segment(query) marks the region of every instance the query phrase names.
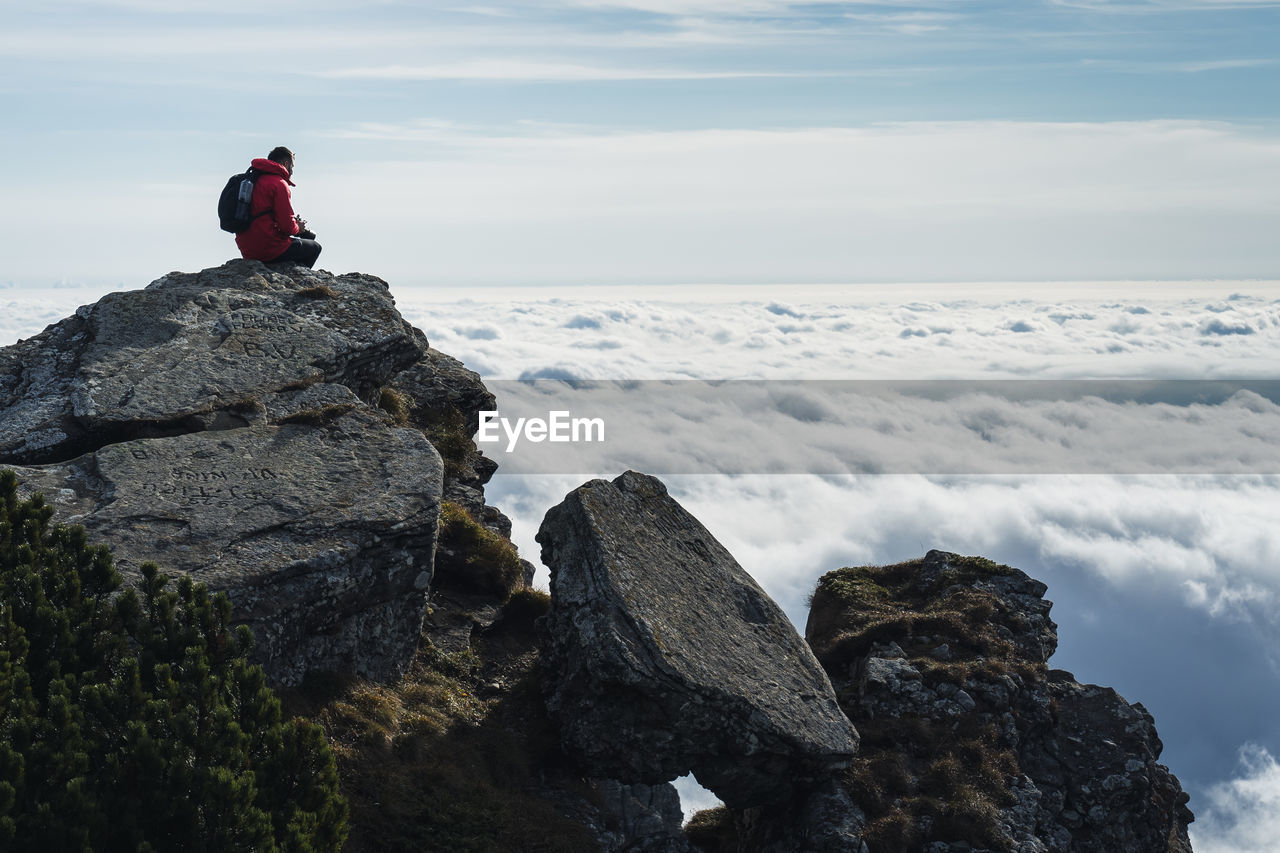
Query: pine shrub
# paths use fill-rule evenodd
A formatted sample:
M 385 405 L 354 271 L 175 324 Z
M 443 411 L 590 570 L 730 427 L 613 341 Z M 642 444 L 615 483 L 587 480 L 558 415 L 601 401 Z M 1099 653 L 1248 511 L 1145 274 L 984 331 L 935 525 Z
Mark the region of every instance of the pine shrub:
M 144 565 L 137 589 L 125 588 L 107 547 L 88 545 L 83 528 L 51 525 L 52 510 L 39 495 L 19 501 L 13 472 L 0 471 L 0 849 L 16 851 L 87 850 L 188 851 L 337 851 L 346 838 L 347 805 L 339 794 L 335 762 L 320 727 L 300 719 L 286 720 L 260 668 L 246 661 L 253 639 L 247 627 L 231 630 L 229 600 L 184 576 L 174 584 L 153 564 Z

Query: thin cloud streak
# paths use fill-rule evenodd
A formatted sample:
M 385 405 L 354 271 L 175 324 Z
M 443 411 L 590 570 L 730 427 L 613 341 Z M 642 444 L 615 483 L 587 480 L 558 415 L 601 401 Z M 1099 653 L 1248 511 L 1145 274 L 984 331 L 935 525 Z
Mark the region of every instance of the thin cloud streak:
M 1280 60 L 1269 58 L 1235 58 L 1231 59 L 1169 62 L 1098 59 L 1082 59 L 1079 64 L 1087 67 L 1133 73 L 1197 73 L 1267 67 L 1280 64 Z
M 753 78 L 797 78 L 835 76 L 830 71 L 795 72 L 737 70 L 733 71 L 706 71 L 659 68 L 628 68 L 595 66 L 567 63 L 512 60 L 488 60 L 480 59 L 448 64 L 413 66 L 399 65 L 342 69 L 314 72 L 314 76 L 333 79 L 394 80 L 412 81 L 443 80 L 541 81 L 574 82 L 644 80 L 707 80 Z
M 1107 13 L 1144 14 L 1180 12 L 1244 10 L 1280 7 L 1280 0 L 1049 0 L 1050 5 L 1072 8 L 1087 11 Z

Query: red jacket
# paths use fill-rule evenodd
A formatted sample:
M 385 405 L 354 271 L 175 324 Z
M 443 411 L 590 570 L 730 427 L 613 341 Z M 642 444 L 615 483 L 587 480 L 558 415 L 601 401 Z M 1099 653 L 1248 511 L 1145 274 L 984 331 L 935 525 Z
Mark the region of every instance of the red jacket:
M 248 229 L 236 235 L 236 242 L 244 258 L 265 261 L 275 260 L 289 248 L 291 237 L 301 231 L 292 208 L 290 186 L 294 185 L 285 166 L 266 159 L 252 159 L 251 167 L 262 173 L 255 183 L 250 212 L 255 217 Z

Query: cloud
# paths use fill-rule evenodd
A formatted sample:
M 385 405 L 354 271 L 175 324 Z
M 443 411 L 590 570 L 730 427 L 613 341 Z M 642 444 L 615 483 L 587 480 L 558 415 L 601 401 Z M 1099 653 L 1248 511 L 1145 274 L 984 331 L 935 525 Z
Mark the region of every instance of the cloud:
M 1213 786 L 1207 792 L 1208 807 L 1197 812 L 1197 819 L 1191 828 L 1191 840 L 1197 853 L 1261 853 L 1273 850 L 1280 835 L 1280 764 L 1266 748 L 1250 742 L 1239 749 L 1240 774 L 1236 778 Z
M 1201 329 L 1201 335 L 1216 335 L 1220 336 L 1229 335 L 1250 335 L 1254 334 L 1256 330 L 1251 326 L 1247 324 L 1230 325 L 1224 322 L 1220 319 L 1215 318 L 1204 325 Z
M 588 443 L 521 443 L 483 448 L 511 474 L 535 474 L 633 467 L 653 474 L 848 473 L 1001 474 L 1059 473 L 1084 474 L 1239 474 L 1280 475 L 1280 406 L 1255 392 L 1229 383 L 1149 382 L 933 382 L 733 381 L 489 382 L 507 419 L 547 417 L 553 410 L 600 419 L 607 425 L 607 441 Z M 1272 383 L 1258 383 L 1258 389 L 1275 393 Z M 559 376 L 572 375 L 564 366 L 556 365 Z M 548 375 L 535 369 L 528 376 Z
M 429 144 L 413 159 L 317 176 L 306 188 L 322 219 L 388 266 L 385 276 L 422 275 L 420 263 L 397 259 L 397 236 L 371 230 L 359 212 L 376 208 L 431 245 L 433 275 L 447 281 L 771 281 L 1052 279 L 1263 276 L 1280 264 L 1277 244 L 1268 238 L 1280 225 L 1270 187 L 1280 182 L 1280 140 L 1265 131 L 1223 123 L 1156 121 L 1103 123 L 972 122 L 880 124 L 866 127 L 601 133 L 579 128 L 528 127 L 503 134 L 413 123 L 339 126 L 332 134 L 393 142 L 418 138 Z M 428 205 L 407 187 L 430 188 Z
M 429 118 L 412 121 L 340 121 L 309 145 L 328 154 L 323 162 L 311 161 L 295 193 L 295 205 L 322 235 L 325 266 L 373 270 L 396 283 L 700 283 L 1261 277 L 1280 269 L 1280 211 L 1269 188 L 1280 184 L 1280 136 L 1270 129 L 1227 123 L 1184 121 L 1073 123 L 1009 122 L 911 122 L 849 127 L 619 131 L 541 124 L 490 126 Z M 156 269 L 209 265 L 234 252 L 228 237 L 209 228 L 207 188 L 226 182 L 222 171 L 185 175 L 180 187 L 137 186 L 132 169 L 108 169 L 76 183 L 35 185 L 36 173 L 15 176 L 11 191 L 31 201 L 20 209 L 0 210 L 0 228 L 21 251 L 7 258 L 10 277 L 154 276 Z M 129 248 L 138 231 L 166 234 L 162 247 L 144 258 Z M 76 232 L 80 252 L 57 252 L 57 233 Z M 336 158 L 334 150 L 360 153 Z
M 492 368 L 487 379 L 514 379 L 549 366 L 576 379 L 819 379 L 834 380 L 1162 378 L 1166 379 L 1273 378 L 1280 359 L 1280 282 L 1232 283 L 1111 283 L 1071 285 L 964 285 L 561 288 L 546 292 L 517 289 L 397 290 L 400 307 L 438 345 L 467 361 L 482 361 Z M 521 331 L 493 343 L 458 337 L 452 328 L 486 325 Z M 571 348 L 606 331 L 616 347 L 589 360 L 567 355 Z M 1214 334 L 1233 327 L 1254 329 L 1253 334 Z M 1242 289 L 1249 298 L 1223 301 L 1224 294 Z
M 919 10 L 899 12 L 847 13 L 843 16 L 847 19 L 862 24 L 866 24 L 907 35 L 916 35 L 943 30 L 963 17 L 953 13 Z
M 498 328 L 492 325 L 483 325 L 479 326 L 457 328 L 455 332 L 465 338 L 473 340 L 486 340 L 491 341 L 500 339 L 502 337 L 501 332 Z
M 1124 13 L 1158 13 L 1167 12 L 1241 10 L 1265 8 L 1280 6 L 1280 0 L 1048 0 L 1053 5 L 1074 8 L 1088 11 Z
M 1124 72 L 1145 73 L 1173 72 L 1178 73 L 1195 73 L 1265 67 L 1279 64 L 1280 60 L 1269 58 L 1233 58 L 1217 60 L 1174 61 L 1148 61 L 1093 59 L 1084 59 L 1079 62 L 1083 66 Z
M 584 8 L 613 9 L 622 9 L 682 17 L 698 15 L 722 15 L 747 17 L 758 15 L 773 15 L 780 16 L 800 10 L 811 10 L 829 7 L 838 10 L 843 7 L 857 5 L 918 5 L 911 0 L 806 0 L 799 2 L 792 0 L 568 0 L 566 5 Z
M 614 67 L 558 62 L 510 59 L 471 59 L 448 64 L 416 65 L 398 65 L 349 68 L 315 72 L 315 76 L 333 79 L 407 80 L 468 80 L 566 82 L 641 80 L 710 80 L 779 77 L 810 77 L 831 76 L 828 71 L 796 72 L 758 70 L 696 70 L 650 67 Z

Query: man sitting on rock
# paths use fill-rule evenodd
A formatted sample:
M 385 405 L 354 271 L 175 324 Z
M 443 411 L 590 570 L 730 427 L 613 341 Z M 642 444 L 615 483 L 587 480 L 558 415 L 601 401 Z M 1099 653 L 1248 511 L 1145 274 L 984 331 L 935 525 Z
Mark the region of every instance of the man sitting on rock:
M 316 235 L 306 229 L 306 222 L 295 214 L 292 208 L 290 186 L 294 185 L 291 179 L 295 160 L 294 154 L 288 148 L 281 146 L 273 149 L 266 159 L 254 158 L 250 165 L 261 174 L 255 182 L 250 211 L 253 220 L 249 228 L 236 234 L 236 241 L 243 257 L 271 263 L 288 262 L 313 267 L 321 251 L 321 245 L 314 239 Z

